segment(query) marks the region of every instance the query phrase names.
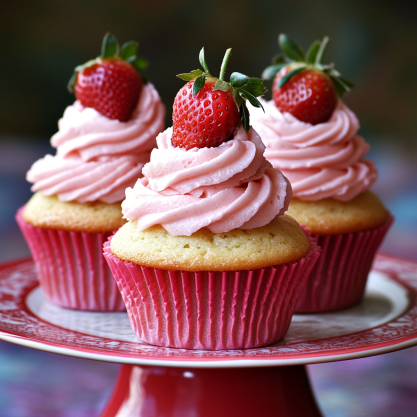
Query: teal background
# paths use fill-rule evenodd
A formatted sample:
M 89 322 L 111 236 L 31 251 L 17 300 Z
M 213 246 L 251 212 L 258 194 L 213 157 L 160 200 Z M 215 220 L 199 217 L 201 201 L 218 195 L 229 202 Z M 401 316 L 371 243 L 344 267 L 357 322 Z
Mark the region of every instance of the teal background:
M 0 262 L 30 255 L 14 220 L 14 213 L 31 197 L 30 186 L 25 180 L 25 173 L 36 159 L 52 152 L 49 141 L 66 106 L 75 101 L 65 88 L 74 67 L 98 55 L 104 33 L 111 30 L 122 43 L 131 39 L 140 41 L 140 53 L 149 59 L 150 65 L 145 74 L 158 90 L 167 108 L 167 126 L 171 124 L 171 107 L 176 93 L 183 84 L 175 75 L 198 67 L 198 53 L 204 45 L 209 68 L 214 75 L 218 72 L 224 52 L 229 47 L 233 48 L 228 70 L 258 77 L 278 51 L 278 33 L 285 32 L 305 49 L 315 40 L 327 35 L 332 38 L 323 60 L 335 63 L 338 70 L 358 86 L 343 99 L 361 120 L 361 133 L 372 146 L 369 158 L 375 161 L 379 171 L 379 179 L 374 188 L 397 219 L 383 245 L 383 250 L 417 260 L 417 52 L 417 2 L 413 0 L 256 0 L 210 0 L 202 1 L 180 0 L 12 0 L 0 4 Z M 0 417 L 94 417 L 99 415 L 109 397 L 119 365 L 65 357 L 21 347 L 0 341 Z M 309 366 L 312 382 L 325 417 L 412 417 L 417 411 L 417 347 L 403 351 L 359 360 Z
M 43 141 L 55 132 L 57 121 L 65 108 L 74 99 L 65 88 L 74 67 L 98 55 L 102 38 L 105 32 L 112 31 L 122 43 L 133 38 L 141 43 L 140 52 L 151 61 L 146 76 L 155 84 L 168 109 L 166 123 L 170 123 L 172 101 L 183 82 L 174 76 L 198 67 L 198 52 L 204 45 L 211 72 L 215 74 L 226 48 L 234 48 L 228 72 L 237 71 L 258 77 L 278 51 L 277 36 L 284 31 L 305 49 L 314 40 L 329 35 L 331 42 L 325 55 L 326 62 L 334 62 L 343 75 L 357 84 L 357 88 L 346 96 L 345 102 L 358 114 L 364 133 L 378 137 L 377 141 L 387 141 L 415 150 L 415 135 L 417 124 L 417 53 L 417 2 L 404 0 L 296 0 L 288 1 L 266 0 L 210 0 L 204 1 L 180 0 L 135 0 L 17 0 L 12 2 L 2 2 L 0 9 L 0 36 L 2 43 L 0 74 L 2 88 L 0 94 L 0 136 L 19 135 L 41 136 Z

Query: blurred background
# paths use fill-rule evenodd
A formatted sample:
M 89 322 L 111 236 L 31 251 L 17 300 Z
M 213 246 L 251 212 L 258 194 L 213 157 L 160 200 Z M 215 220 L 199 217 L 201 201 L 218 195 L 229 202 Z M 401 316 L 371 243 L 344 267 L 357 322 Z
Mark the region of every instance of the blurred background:
M 198 53 L 203 45 L 211 72 L 218 72 L 224 52 L 229 47 L 234 48 L 227 72 L 239 71 L 257 77 L 279 51 L 277 40 L 278 33 L 285 32 L 305 49 L 315 40 L 327 35 L 331 38 L 324 61 L 335 63 L 338 70 L 358 86 L 343 98 L 362 123 L 360 132 L 371 145 L 369 157 L 376 162 L 380 176 L 374 188 L 397 219 L 381 250 L 417 260 L 417 98 L 417 2 L 410 0 L 294 0 L 285 2 L 276 0 L 208 0 L 201 2 L 186 0 L 65 0 L 17 0 L 0 4 L 1 65 L 0 70 L 0 262 L 28 256 L 29 252 L 14 221 L 14 212 L 30 198 L 30 186 L 25 180 L 25 174 L 33 162 L 47 153 L 55 153 L 48 143 L 66 106 L 75 100 L 66 87 L 74 67 L 99 55 L 103 35 L 109 30 L 118 37 L 120 44 L 132 39 L 140 42 L 139 54 L 148 58 L 150 65 L 145 74 L 158 90 L 167 108 L 167 126 L 171 125 L 171 108 L 176 93 L 183 84 L 175 75 L 198 67 Z M 39 352 L 0 342 L 0 407 L 2 417 L 98 416 L 110 392 L 118 366 L 70 358 Z M 324 416 L 333 417 L 356 416 L 401 417 L 414 415 L 417 408 L 417 352 L 416 348 L 374 358 L 309 367 Z

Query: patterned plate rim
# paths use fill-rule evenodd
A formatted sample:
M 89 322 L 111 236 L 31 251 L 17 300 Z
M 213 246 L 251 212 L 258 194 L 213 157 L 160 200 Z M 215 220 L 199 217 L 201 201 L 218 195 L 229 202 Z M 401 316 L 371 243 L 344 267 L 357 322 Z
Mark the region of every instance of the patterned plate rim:
M 26 297 L 38 285 L 33 270 L 33 263 L 31 259 L 18 260 L 0 265 L 0 339 L 27 347 L 65 355 L 88 359 L 128 364 L 183 367 L 253 367 L 298 365 L 352 359 L 394 351 L 417 345 L 417 262 L 384 253 L 378 253 L 372 269 L 382 273 L 397 282 L 407 290 L 410 304 L 403 314 L 387 323 L 355 333 L 324 339 L 254 349 L 221 351 L 194 351 L 182 349 L 161 348 L 140 343 L 119 341 L 72 331 L 49 323 L 34 315 L 26 306 Z

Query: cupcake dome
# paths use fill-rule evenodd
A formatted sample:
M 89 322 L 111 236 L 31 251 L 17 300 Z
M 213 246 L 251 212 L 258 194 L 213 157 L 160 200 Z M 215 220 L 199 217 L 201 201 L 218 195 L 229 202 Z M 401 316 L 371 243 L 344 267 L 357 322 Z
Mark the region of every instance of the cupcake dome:
M 291 196 L 291 187 L 283 175 L 268 164 L 262 156 L 264 148 L 259 136 L 251 129 L 247 132 L 240 126 L 232 140 L 214 148 L 187 150 L 173 147 L 170 141 L 172 132 L 170 128 L 158 136 L 158 148 L 153 151 L 151 160 L 143 170 L 145 177 L 137 182 L 134 188 L 126 190 L 126 198 L 122 204 L 123 214 L 132 221 L 123 227 L 112 240 L 112 250 L 120 259 L 131 260 L 140 265 L 170 269 L 195 270 L 222 270 L 253 269 L 290 262 L 303 257 L 308 251 L 309 246 L 304 234 L 298 224 L 288 217 L 282 217 L 288 206 Z

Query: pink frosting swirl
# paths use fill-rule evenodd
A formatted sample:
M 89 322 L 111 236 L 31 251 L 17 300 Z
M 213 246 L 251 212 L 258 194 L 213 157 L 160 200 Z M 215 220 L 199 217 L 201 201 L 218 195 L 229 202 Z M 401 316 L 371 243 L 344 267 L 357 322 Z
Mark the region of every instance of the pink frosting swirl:
M 265 156 L 275 168 L 282 170 L 292 184 L 294 196 L 302 200 L 314 201 L 329 197 L 345 202 L 350 200 L 368 189 L 377 180 L 377 171 L 373 162 L 363 159 L 369 149 L 369 145 L 357 133 L 359 129 L 359 122 L 354 113 L 340 100 L 329 121 L 315 125 L 301 122 L 289 113 L 281 113 L 272 101 L 267 102 L 260 99 L 265 109 L 265 115 L 261 109 L 251 108 L 251 119 L 253 127 L 261 136 L 266 146 Z
M 77 201 L 81 203 L 96 201 L 111 203 L 123 200 L 125 188 L 133 185 L 140 175 L 144 164 L 149 161 L 151 150 L 156 146 L 156 136 L 164 129 L 165 108 L 154 86 L 149 83 L 143 88 L 137 105 L 130 119 L 126 122 L 109 119 L 92 108 L 85 108 L 77 101 L 66 109 L 63 116 L 59 121 L 59 130 L 51 139 L 51 145 L 57 148 L 56 156 L 47 155 L 33 164 L 27 175 L 27 181 L 34 183 L 31 191 L 41 191 L 45 195 L 57 195 L 61 201 Z
M 171 143 L 172 129 L 171 127 L 157 137 L 158 148 L 152 151 L 151 160 L 143 169 L 144 177 L 138 180 L 135 186 L 126 190 L 126 198 L 121 205 L 125 218 L 137 221 L 138 229 L 143 230 L 157 224 L 161 225 L 173 236 L 183 235 L 188 236 L 206 226 L 212 233 L 224 233 L 236 228 L 250 229 L 266 225 L 273 219 L 287 210 L 292 195 L 291 186 L 283 174 L 273 168 L 263 155 L 265 148 L 258 134 L 252 128 L 247 133 L 241 126 L 236 132 L 233 139 L 215 148 L 195 148 L 188 150 L 173 147 Z

